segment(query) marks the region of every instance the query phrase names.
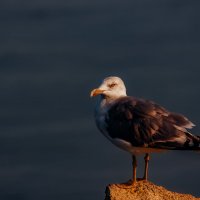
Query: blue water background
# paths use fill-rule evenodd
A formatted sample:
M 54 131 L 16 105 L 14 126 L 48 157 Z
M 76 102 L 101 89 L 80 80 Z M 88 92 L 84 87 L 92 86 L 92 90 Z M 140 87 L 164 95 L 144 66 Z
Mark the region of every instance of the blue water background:
M 110 75 L 116 75 L 122 77 L 126 84 L 128 94 L 153 100 L 170 110 L 184 114 L 197 125 L 192 132 L 200 135 L 200 23 L 200 2 L 196 0 L 187 1 L 169 0 L 128 0 L 122 1 L 116 0 L 86 1 L 76 0 L 72 1 L 62 0 L 31 0 L 27 1 L 1 0 L 0 5 L 0 119 L 0 199 L 5 200 L 72 200 L 104 200 L 104 191 L 107 184 L 126 181 L 131 177 L 131 160 L 129 154 L 116 148 L 99 133 L 95 125 L 93 117 L 93 111 L 95 100 L 89 98 L 90 90 L 98 86 L 103 78 Z M 200 178 L 200 154 L 188 152 L 168 152 L 161 154 L 153 154 L 150 163 L 150 180 L 171 190 L 200 196 L 199 182 Z M 139 176 L 142 176 L 143 166 L 143 158 L 139 158 Z

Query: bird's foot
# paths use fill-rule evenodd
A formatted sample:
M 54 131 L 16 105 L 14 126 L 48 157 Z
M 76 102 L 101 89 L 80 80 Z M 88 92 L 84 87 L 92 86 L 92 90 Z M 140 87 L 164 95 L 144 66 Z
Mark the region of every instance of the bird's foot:
M 116 186 L 124 189 L 128 188 L 126 189 L 130 188 L 134 188 L 134 186 L 138 183 L 136 182 L 143 181 L 147 181 L 147 178 L 143 177 L 144 178 L 136 178 L 138 179 L 134 181 L 131 179 L 126 182 L 118 183 L 120 184 L 115 184 Z
M 129 180 L 126 182 L 121 183 L 117 184 L 115 184 L 116 186 L 124 189 L 129 188 L 133 188 L 137 181 L 136 180 L 134 181 L 130 179 L 131 180 Z
M 138 178 L 137 181 L 147 181 L 147 178 L 145 177 L 141 178 Z

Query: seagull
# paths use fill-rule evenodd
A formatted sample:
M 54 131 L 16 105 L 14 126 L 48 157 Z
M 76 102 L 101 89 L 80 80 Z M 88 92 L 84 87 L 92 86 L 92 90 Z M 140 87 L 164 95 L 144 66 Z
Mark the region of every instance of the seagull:
M 195 126 L 189 119 L 182 115 L 168 111 L 168 110 L 152 101 L 126 95 L 126 88 L 124 83 L 121 78 L 113 76 L 105 78 L 99 87 L 91 91 L 90 96 L 94 97 L 98 95 L 99 97 L 95 110 L 95 121 L 98 128 L 103 135 L 110 140 L 113 144 L 122 149 L 129 152 L 132 156 L 133 176 L 128 185 L 134 185 L 137 180 L 148 180 L 148 163 L 150 159 L 150 153 L 157 152 L 164 150 L 200 150 L 200 137 L 192 134 L 187 130 Z M 136 178 L 136 174 L 137 162 L 136 157 L 141 154 L 144 154 L 145 166 L 143 178 L 139 179 Z

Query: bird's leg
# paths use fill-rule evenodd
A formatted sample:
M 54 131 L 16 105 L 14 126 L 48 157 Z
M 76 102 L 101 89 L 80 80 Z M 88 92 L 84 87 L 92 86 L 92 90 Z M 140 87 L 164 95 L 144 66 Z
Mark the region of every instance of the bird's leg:
M 145 162 L 145 168 L 143 180 L 147 180 L 148 174 L 148 163 L 150 159 L 150 157 L 148 153 L 147 152 L 144 158 Z
M 134 155 L 132 155 L 132 160 L 133 174 L 133 178 L 132 183 L 134 184 L 135 183 L 137 179 L 136 178 L 136 173 L 137 163 L 136 156 Z
M 130 180 L 126 182 L 120 184 L 116 184 L 118 187 L 123 188 L 130 188 L 134 186 L 137 180 L 136 177 L 136 173 L 137 163 L 136 156 L 134 155 L 132 155 L 132 162 L 133 172 L 133 176 L 132 180 Z

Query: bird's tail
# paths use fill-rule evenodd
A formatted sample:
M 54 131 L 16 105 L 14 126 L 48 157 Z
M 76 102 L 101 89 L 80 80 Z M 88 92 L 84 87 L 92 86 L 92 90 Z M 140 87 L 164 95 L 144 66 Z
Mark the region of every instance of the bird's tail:
M 200 136 L 197 136 L 198 140 L 198 148 L 197 150 L 200 154 Z
M 200 136 L 191 134 L 190 132 L 186 132 L 186 134 L 188 139 L 185 144 L 186 149 L 189 150 L 200 151 Z

